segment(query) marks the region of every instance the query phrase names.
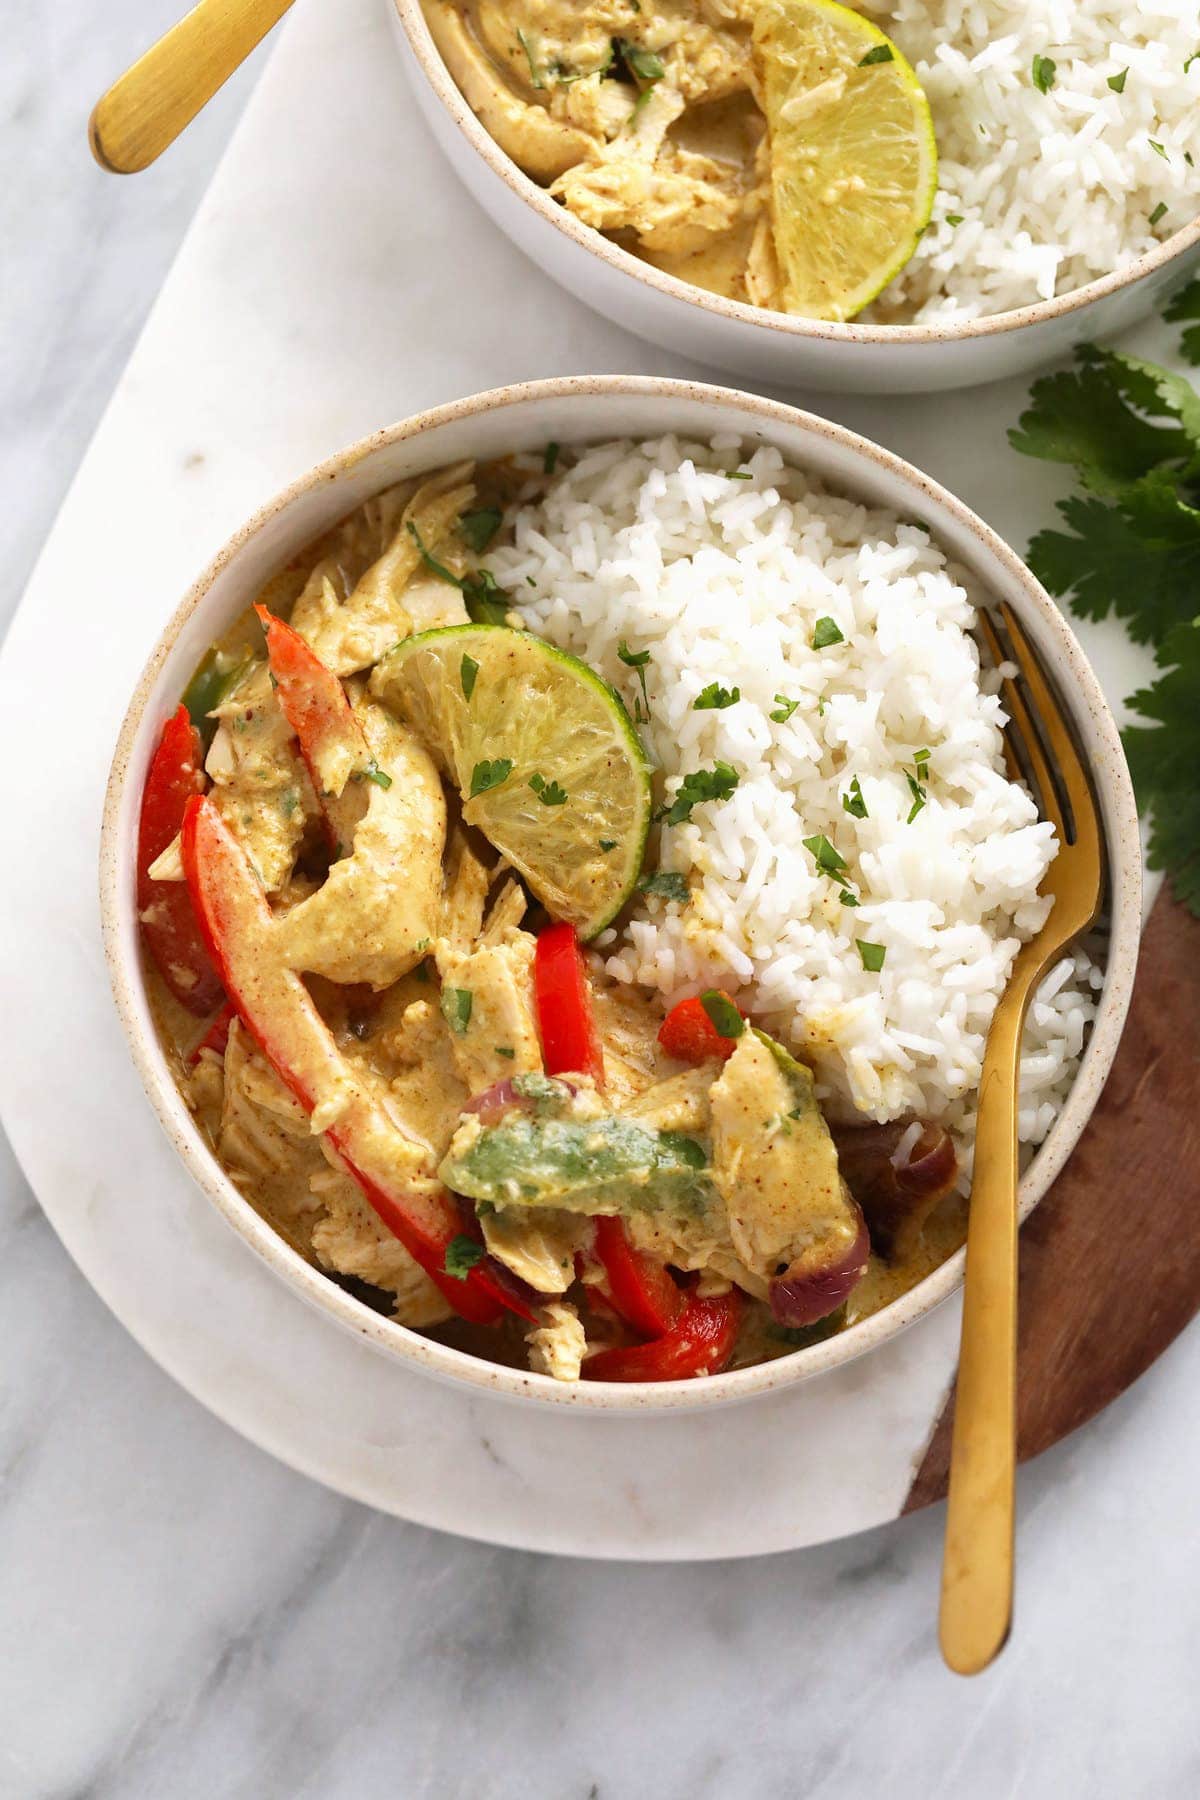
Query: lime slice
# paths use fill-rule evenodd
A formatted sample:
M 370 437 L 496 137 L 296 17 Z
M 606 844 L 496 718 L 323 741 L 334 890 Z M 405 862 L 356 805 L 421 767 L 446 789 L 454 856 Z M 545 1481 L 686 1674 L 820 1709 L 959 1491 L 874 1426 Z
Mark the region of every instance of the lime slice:
M 650 770 L 644 751 L 623 705 L 610 686 L 580 661 L 528 633 L 500 626 L 466 625 L 426 631 L 403 641 L 380 662 L 371 679 L 372 692 L 410 723 L 462 796 L 464 819 L 480 830 L 522 876 L 553 917 L 574 923 L 582 939 L 591 938 L 613 919 L 633 889 L 640 871 L 651 812 Z
M 774 234 L 784 309 L 790 314 L 845 321 L 866 306 L 908 262 L 929 219 L 936 189 L 937 155 L 930 106 L 910 65 L 878 27 L 834 0 L 763 0 L 755 12 L 753 38 L 769 130 Z

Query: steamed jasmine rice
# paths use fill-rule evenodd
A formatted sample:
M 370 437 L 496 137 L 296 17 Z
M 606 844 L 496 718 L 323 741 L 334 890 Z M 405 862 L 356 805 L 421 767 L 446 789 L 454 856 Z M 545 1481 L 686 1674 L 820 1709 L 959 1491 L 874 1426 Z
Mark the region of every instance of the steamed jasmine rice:
M 902 323 L 977 318 L 1044 301 L 1128 266 L 1196 216 L 1200 157 L 1200 15 L 1195 0 L 853 0 L 904 50 L 930 102 L 938 148 L 938 191 L 931 220 L 911 261 L 867 317 Z
M 982 674 L 972 629 L 979 600 L 922 526 L 828 493 L 763 447 L 747 457 L 730 437 L 704 445 L 667 439 L 589 449 L 514 519 L 513 541 L 490 557 L 497 581 L 520 600 L 525 622 L 605 675 L 622 695 L 658 768 L 663 807 L 695 790 L 686 777 L 724 769 L 720 797 L 699 799 L 678 823 L 661 822 L 658 866 L 687 880 L 689 900 L 645 894 L 622 926 L 597 940 L 611 976 L 674 999 L 723 986 L 760 1023 L 810 1061 L 831 1107 L 885 1121 L 910 1112 L 943 1120 L 969 1155 L 986 1033 L 1019 945 L 1038 930 L 1051 904 L 1037 892 L 1057 846 L 1026 791 L 1005 776 L 996 674 Z M 1052 970 L 1031 1009 L 1022 1068 L 1021 1140 L 1044 1138 L 1075 1073 L 1101 977 L 1078 952 Z

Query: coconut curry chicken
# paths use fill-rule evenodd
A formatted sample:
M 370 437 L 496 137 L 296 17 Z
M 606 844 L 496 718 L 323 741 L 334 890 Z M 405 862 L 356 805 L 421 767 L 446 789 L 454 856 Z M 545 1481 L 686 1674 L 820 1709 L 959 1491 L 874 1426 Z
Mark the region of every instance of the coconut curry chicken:
M 739 301 L 804 316 L 846 320 L 874 299 L 912 256 L 929 217 L 936 185 L 936 152 L 928 104 L 908 62 L 873 23 L 830 0 L 586 0 L 422 0 L 435 46 L 468 103 L 499 148 L 576 218 L 671 276 Z
M 716 988 L 664 1000 L 611 978 L 586 941 L 652 895 L 657 789 L 634 723 L 608 682 L 528 629 L 485 563 L 520 502 L 547 485 L 558 451 L 408 479 L 362 507 L 276 577 L 197 670 L 153 752 L 142 800 L 136 890 L 152 1000 L 182 1091 L 215 1156 L 245 1197 L 295 1251 L 368 1306 L 456 1347 L 561 1380 L 682 1380 L 782 1354 L 864 1318 L 921 1278 L 962 1236 L 954 1145 L 944 1129 L 910 1115 L 885 1125 L 827 1116 L 810 1068 Z M 734 74 L 734 23 L 702 25 L 709 104 L 729 103 L 729 132 L 753 132 Z M 594 80 L 561 86 L 547 121 L 566 131 L 631 98 Z M 567 57 L 573 74 L 588 45 L 547 36 L 545 7 L 532 58 Z M 702 157 L 679 148 L 679 180 L 704 181 Z M 727 212 L 735 193 L 723 175 L 712 189 Z M 480 30 L 500 11 L 481 4 L 471 9 Z M 631 25 L 635 11 L 617 4 L 610 25 Z M 546 148 L 541 172 L 561 174 Z

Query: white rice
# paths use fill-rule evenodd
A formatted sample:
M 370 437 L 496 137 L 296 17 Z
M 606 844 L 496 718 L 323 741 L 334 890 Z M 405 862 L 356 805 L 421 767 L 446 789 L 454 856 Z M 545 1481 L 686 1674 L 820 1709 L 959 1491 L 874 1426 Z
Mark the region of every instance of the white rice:
M 1200 206 L 1200 59 L 1184 66 L 1200 49 L 1200 11 L 1195 0 L 852 0 L 890 35 L 913 66 L 931 103 L 939 153 L 939 181 L 932 222 L 908 267 L 867 317 L 924 321 L 970 318 L 1016 308 L 1069 291 L 1128 264 L 1189 222 Z M 1056 65 L 1053 87 L 1043 95 L 1031 79 L 1034 56 L 1050 58 Z M 1108 85 L 1127 71 L 1121 93 Z
M 911 1110 L 943 1120 L 970 1147 L 985 1035 L 1020 941 L 1038 929 L 1049 905 L 1037 892 L 1057 845 L 1026 792 L 1004 776 L 995 674 L 981 682 L 971 596 L 924 528 L 824 492 L 764 447 L 744 460 L 734 438 L 703 445 L 670 439 L 593 447 L 515 515 L 515 542 L 489 558 L 497 578 L 518 600 L 527 623 L 604 673 L 635 712 L 640 683 L 617 649 L 646 650 L 650 720 L 641 730 L 669 800 L 684 774 L 727 762 L 739 778 L 730 797 L 697 804 L 688 823 L 662 827 L 658 863 L 689 877 L 690 903 L 643 898 L 624 927 L 599 940 L 611 975 L 675 999 L 715 985 L 727 988 L 761 1024 L 809 1058 L 833 1103 L 883 1121 Z M 1099 981 L 1084 956 L 1063 958 L 1033 1006 L 1026 1044 L 1020 1134 L 1031 1143 L 1044 1137 L 1074 1074 Z M 802 840 L 823 833 L 848 864 L 838 879 L 821 872 Z M 694 710 L 694 698 L 713 680 L 742 696 L 725 710 Z M 917 752 L 928 749 L 926 802 L 910 822 Z M 833 618 L 845 641 L 817 651 L 811 643 L 817 619 Z M 852 817 L 842 801 L 857 776 L 868 817 Z M 866 969 L 855 940 L 885 948 L 882 970 Z M 800 704 L 786 723 L 770 719 L 781 695 Z M 839 902 L 843 887 L 861 901 L 855 908 Z

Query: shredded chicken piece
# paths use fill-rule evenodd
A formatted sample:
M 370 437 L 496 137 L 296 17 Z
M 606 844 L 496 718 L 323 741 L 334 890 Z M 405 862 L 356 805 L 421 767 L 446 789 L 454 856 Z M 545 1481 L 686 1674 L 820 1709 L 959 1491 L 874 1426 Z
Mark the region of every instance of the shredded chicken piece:
M 551 1302 L 541 1309 L 539 1323 L 526 1334 L 531 1370 L 561 1381 L 572 1382 L 579 1380 L 584 1355 L 587 1347 L 585 1331 L 575 1307 L 569 1302 Z
M 412 620 L 402 600 L 410 582 L 424 566 L 420 545 L 435 558 L 473 498 L 472 463 L 457 464 L 423 481 L 407 505 L 389 544 L 346 594 L 339 588 L 330 559 L 318 564 L 294 608 L 291 623 L 327 668 L 342 677 L 367 669 L 411 631 Z
M 372 1212 L 353 1180 L 337 1170 L 327 1167 L 313 1174 L 310 1185 L 313 1194 L 326 1211 L 311 1232 L 314 1253 L 326 1267 L 395 1294 L 394 1318 L 414 1329 L 438 1323 L 452 1316 L 454 1310 L 401 1243 Z
M 289 911 L 279 924 L 281 950 L 290 966 L 342 982 L 364 982 L 376 988 L 387 987 L 414 966 L 428 951 L 439 922 L 442 854 L 446 825 L 445 797 L 434 763 L 409 730 L 380 707 L 368 701 L 357 712 L 369 749 L 387 785 L 364 781 L 367 807 L 355 830 L 352 852 L 333 863 L 321 887 Z
M 551 1294 L 564 1294 L 574 1279 L 576 1253 L 583 1250 L 591 1237 L 591 1226 L 586 1217 L 566 1212 L 543 1211 L 534 1219 L 523 1209 L 482 1212 L 480 1222 L 488 1249 L 502 1263 L 537 1292 Z
M 514 1075 L 542 1069 L 541 1047 L 534 1013 L 532 975 L 535 940 L 520 929 L 508 928 L 500 941 L 484 943 L 466 955 L 442 941 L 435 952 L 445 998 L 451 992 L 470 996 L 469 1002 L 444 1007 L 452 1027 L 452 1045 L 460 1075 L 473 1094 Z

